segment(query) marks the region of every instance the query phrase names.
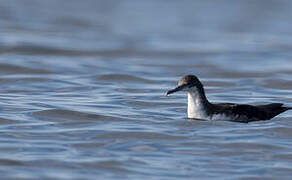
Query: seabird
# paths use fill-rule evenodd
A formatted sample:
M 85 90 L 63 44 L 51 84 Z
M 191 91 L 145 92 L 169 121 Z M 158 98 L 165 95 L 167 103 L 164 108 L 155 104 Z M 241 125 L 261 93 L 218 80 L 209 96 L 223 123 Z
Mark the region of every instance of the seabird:
M 274 103 L 263 105 L 256 105 L 256 106 L 244 104 L 226 103 L 221 103 L 217 104 L 209 102 L 205 94 L 204 88 L 202 84 L 198 78 L 194 75 L 186 75 L 178 82 L 178 86 L 173 89 L 168 91 L 166 95 L 174 93 L 178 91 L 183 91 L 187 92 L 188 98 L 188 108 L 187 110 L 188 118 L 194 119 L 217 120 L 225 120 L 243 122 L 248 122 L 262 120 L 268 120 L 287 110 L 292 109 L 292 107 L 284 107 L 282 103 Z

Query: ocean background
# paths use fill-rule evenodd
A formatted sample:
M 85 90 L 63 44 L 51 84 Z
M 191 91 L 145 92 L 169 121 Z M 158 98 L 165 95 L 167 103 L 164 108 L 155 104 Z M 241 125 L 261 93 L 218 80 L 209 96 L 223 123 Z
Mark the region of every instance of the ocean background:
M 224 121 L 207 121 L 186 119 L 186 95 L 181 92 L 166 98 L 166 92 L 177 85 L 177 81 L 185 74 L 195 74 L 200 78 L 205 86 L 209 101 L 257 104 L 279 102 L 292 107 L 292 0 L 223 0 L 219 1 L 203 0 L 122 0 L 0 0 L 0 171 L 1 179 L 26 180 L 38 179 L 47 180 L 84 180 L 149 179 L 157 180 L 198 179 L 230 180 L 239 179 L 245 180 L 252 179 L 292 179 L 292 111 L 288 111 L 269 121 L 261 121 L 249 123 L 239 123 Z

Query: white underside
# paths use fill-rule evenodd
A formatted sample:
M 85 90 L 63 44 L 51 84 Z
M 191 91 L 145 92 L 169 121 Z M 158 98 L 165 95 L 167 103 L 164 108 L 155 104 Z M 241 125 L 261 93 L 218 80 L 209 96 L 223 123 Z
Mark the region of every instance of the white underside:
M 188 109 L 187 114 L 188 112 L 188 118 L 195 119 L 214 120 L 231 120 L 229 121 L 236 120 L 245 120 L 248 118 L 245 116 L 241 116 L 237 115 L 231 116 L 230 115 L 226 116 L 225 114 L 213 114 L 212 116 L 208 116 L 206 113 L 206 111 L 204 105 L 199 97 L 198 93 L 195 91 L 191 92 L 188 92 Z
M 204 109 L 203 103 L 201 101 L 197 92 L 189 92 L 187 93 L 188 97 L 188 118 L 205 119 L 207 118 L 207 116 Z
M 205 113 L 201 111 L 195 110 L 197 111 L 191 111 L 190 114 L 188 110 L 188 118 L 195 119 L 200 119 L 216 121 L 221 120 L 229 121 L 240 120 L 247 120 L 247 117 L 245 116 L 238 116 L 240 115 L 232 116 L 227 116 L 224 114 L 214 114 L 211 116 L 209 116 L 205 115 Z
M 224 114 L 215 114 L 211 116 L 205 115 L 207 114 L 202 111 L 203 110 L 195 109 L 190 109 L 192 110 L 188 110 L 188 118 L 195 119 L 213 120 L 215 121 L 216 119 L 217 121 L 220 120 L 225 120 L 229 121 L 234 120 L 245 120 L 245 118 L 239 118 L 239 116 L 227 116 Z M 194 106 L 190 106 L 190 108 L 192 107 Z
M 245 120 L 245 119 L 244 117 L 240 118 L 238 117 L 240 116 L 227 116 L 223 114 L 216 114 L 212 116 L 210 116 L 206 119 L 209 120 L 225 120 L 229 121 L 234 120 Z

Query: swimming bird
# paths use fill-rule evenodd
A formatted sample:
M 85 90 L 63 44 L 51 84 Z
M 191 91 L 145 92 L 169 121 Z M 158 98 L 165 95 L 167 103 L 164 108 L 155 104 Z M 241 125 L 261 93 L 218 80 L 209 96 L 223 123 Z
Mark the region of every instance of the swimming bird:
M 186 75 L 179 80 L 177 87 L 167 92 L 167 96 L 178 91 L 183 91 L 187 92 L 188 98 L 188 105 L 187 112 L 188 118 L 194 119 L 215 120 L 225 120 L 243 122 L 248 122 L 262 120 L 268 120 L 287 110 L 292 109 L 292 107 L 286 107 L 281 103 L 274 103 L 263 105 L 250 105 L 246 104 L 224 103 L 219 103 L 217 104 L 209 102 L 205 94 L 203 85 L 198 78 L 194 75 Z

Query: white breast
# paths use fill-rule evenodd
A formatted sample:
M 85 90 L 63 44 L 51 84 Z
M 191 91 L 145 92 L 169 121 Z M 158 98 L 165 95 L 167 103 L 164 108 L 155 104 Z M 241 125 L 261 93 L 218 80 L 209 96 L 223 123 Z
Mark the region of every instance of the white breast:
M 188 118 L 205 119 L 207 118 L 205 108 L 199 97 L 199 95 L 195 92 L 188 92 Z

